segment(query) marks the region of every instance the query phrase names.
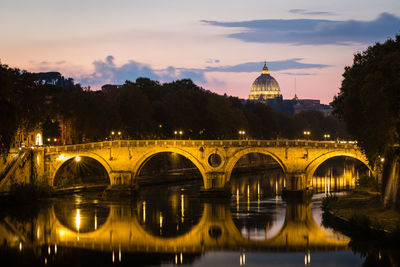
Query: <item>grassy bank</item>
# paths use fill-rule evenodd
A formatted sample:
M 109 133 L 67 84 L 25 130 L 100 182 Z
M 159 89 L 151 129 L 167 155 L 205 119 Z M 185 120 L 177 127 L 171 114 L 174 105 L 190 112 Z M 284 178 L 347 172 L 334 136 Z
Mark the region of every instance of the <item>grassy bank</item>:
M 324 211 L 330 212 L 333 215 L 343 219 L 352 224 L 356 224 L 362 228 L 369 228 L 380 231 L 391 233 L 400 229 L 400 213 L 394 210 L 390 209 L 384 207 L 379 193 L 363 190 L 357 190 L 346 195 L 338 197 L 328 197 L 324 199 L 323 206 Z
M 367 237 L 369 235 L 373 232 L 377 234 L 381 233 L 390 238 L 390 236 L 400 234 L 400 213 L 394 210 L 390 209 L 384 207 L 379 193 L 362 190 L 358 190 L 343 196 L 338 197 L 332 196 L 325 198 L 323 202 L 323 208 L 325 212 L 341 221 L 342 228 L 350 232 L 350 235 L 355 235 Z

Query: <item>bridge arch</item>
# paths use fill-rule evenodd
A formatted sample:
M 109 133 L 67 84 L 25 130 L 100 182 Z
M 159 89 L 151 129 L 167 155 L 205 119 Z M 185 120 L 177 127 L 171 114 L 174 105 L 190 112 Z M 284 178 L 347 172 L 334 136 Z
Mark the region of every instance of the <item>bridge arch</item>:
M 373 170 L 370 166 L 368 161 L 364 154 L 360 153 L 356 153 L 347 151 L 336 150 L 338 151 L 333 151 L 325 153 L 319 156 L 309 163 L 306 168 L 305 171 L 307 179 L 313 176 L 313 175 L 318 167 L 324 162 L 329 159 L 336 157 L 349 157 L 357 160 L 363 163 L 371 172 L 371 173 L 375 174 Z
M 254 147 L 252 148 L 248 148 L 237 151 L 228 161 L 225 168 L 227 176 L 226 177 L 226 181 L 228 182 L 230 181 L 232 172 L 234 167 L 239 160 L 239 159 L 245 155 L 253 153 L 258 153 L 270 156 L 279 164 L 285 174 L 286 168 L 284 164 L 280 158 L 278 156 L 264 148 Z
M 97 154 L 96 153 L 86 152 L 81 152 L 83 153 L 77 152 L 79 153 L 61 153 L 57 155 L 57 159 L 55 160 L 56 164 L 54 166 L 54 171 L 51 177 L 51 181 L 50 182 L 52 186 L 55 186 L 54 182 L 58 172 L 66 164 L 78 156 L 82 158 L 89 158 L 95 161 L 101 165 L 104 169 L 106 172 L 109 179 L 110 179 L 110 175 L 112 171 L 111 167 L 106 160 Z
M 137 162 L 135 164 L 132 170 L 132 174 L 133 173 L 135 178 L 138 177 L 141 170 L 146 163 L 154 156 L 161 153 L 167 153 L 169 152 L 178 154 L 184 157 L 190 161 L 194 164 L 201 174 L 203 181 L 203 183 L 205 183 L 206 175 L 206 170 L 202 163 L 193 155 L 189 152 L 185 151 L 184 149 L 173 147 L 169 148 L 165 148 L 154 150 L 141 156 Z

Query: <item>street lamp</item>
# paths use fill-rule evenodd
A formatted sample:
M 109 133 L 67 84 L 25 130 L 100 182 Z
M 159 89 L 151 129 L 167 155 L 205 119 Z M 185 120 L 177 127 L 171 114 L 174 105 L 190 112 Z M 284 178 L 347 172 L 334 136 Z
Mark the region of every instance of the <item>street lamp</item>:
M 307 139 L 308 139 L 311 133 L 310 131 L 304 131 L 303 133 Z
M 181 130 L 179 130 L 180 140 L 181 140 L 183 133 L 183 131 Z
M 119 139 L 121 139 L 121 135 L 122 135 L 121 131 L 118 131 L 118 135 Z
M 178 133 L 179 132 L 175 130 L 174 133 L 175 139 L 176 141 L 176 137 Z
M 329 139 L 330 138 L 330 134 L 324 134 L 324 136 L 323 136 L 325 140 Z
M 115 135 L 115 131 L 111 131 L 111 139 L 112 141 Z
M 244 139 L 244 136 L 246 132 L 243 130 L 239 130 L 238 134 L 239 132 L 239 136 L 240 138 L 238 139 Z

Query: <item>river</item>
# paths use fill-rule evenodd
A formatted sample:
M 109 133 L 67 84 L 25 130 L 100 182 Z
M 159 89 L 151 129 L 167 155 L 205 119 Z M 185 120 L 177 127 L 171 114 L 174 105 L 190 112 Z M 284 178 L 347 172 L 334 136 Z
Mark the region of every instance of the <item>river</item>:
M 232 197 L 227 199 L 203 199 L 199 194 L 201 183 L 144 186 L 136 195 L 130 198 L 105 198 L 102 192 L 86 192 L 54 198 L 47 202 L 2 210 L 0 225 L 0 241 L 1 265 L 6 266 L 172 266 L 178 265 L 208 266 L 363 266 L 366 256 L 353 251 L 349 244 L 350 238 L 323 225 L 321 205 L 322 198 L 327 194 L 341 194 L 354 188 L 358 171 L 345 164 L 334 163 L 336 166 L 326 166 L 316 174 L 312 182 L 314 186 L 314 195 L 310 201 L 283 200 L 280 195 L 285 183 L 284 175 L 278 170 L 273 170 L 254 173 L 241 173 L 232 178 L 231 185 Z

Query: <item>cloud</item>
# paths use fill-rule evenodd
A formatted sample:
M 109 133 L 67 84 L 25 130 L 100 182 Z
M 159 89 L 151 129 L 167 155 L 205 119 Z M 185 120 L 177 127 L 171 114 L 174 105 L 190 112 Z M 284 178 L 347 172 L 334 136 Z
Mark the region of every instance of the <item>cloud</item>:
M 330 65 L 319 64 L 301 63 L 302 58 L 295 58 L 291 59 L 276 61 L 269 61 L 267 64 L 268 68 L 271 70 L 277 71 L 291 69 L 296 69 L 325 68 Z M 260 72 L 265 62 L 247 62 L 231 66 L 209 67 L 203 69 L 208 72 Z
M 201 68 L 179 68 L 171 66 L 163 69 L 154 69 L 149 65 L 131 60 L 120 66 L 115 65 L 113 56 L 107 56 L 104 61 L 98 60 L 93 62 L 94 70 L 91 74 L 85 76 L 77 79 L 81 84 L 86 85 L 122 84 L 127 80 L 135 81 L 138 77 L 146 77 L 155 80 L 166 82 L 179 79 L 189 78 L 196 82 L 203 83 L 210 82 L 216 84 L 221 82 L 216 80 L 208 81 L 206 78 L 206 74 L 210 72 L 260 72 L 265 62 L 248 62 L 235 65 L 225 66 L 217 66 Z M 304 69 L 325 68 L 329 65 L 320 64 L 302 63 L 300 58 L 294 58 L 285 60 L 268 62 L 268 65 L 271 70 L 276 71 L 292 69 Z M 216 60 L 213 61 L 217 64 Z
M 326 45 L 330 44 L 341 45 L 349 45 L 355 43 L 361 43 L 368 44 L 384 40 L 393 36 L 400 31 L 400 18 L 388 13 L 382 13 L 375 20 L 367 21 L 348 20 L 346 21 L 326 20 L 304 19 L 276 20 L 258 20 L 237 22 L 201 21 L 209 25 L 230 28 L 240 28 L 238 33 L 229 34 L 228 37 L 241 40 L 246 42 L 267 43 L 286 43 L 296 45 Z
M 321 11 L 309 11 L 305 9 L 290 9 L 289 12 L 294 14 L 309 15 L 319 15 L 330 16 L 335 15 L 335 14 L 331 12 Z
M 306 73 L 302 72 L 304 73 L 289 72 L 281 72 L 280 74 L 292 76 L 312 76 L 317 74 L 314 73 Z
M 218 59 L 208 58 L 206 61 L 207 65 L 208 64 L 220 63 L 220 60 Z

